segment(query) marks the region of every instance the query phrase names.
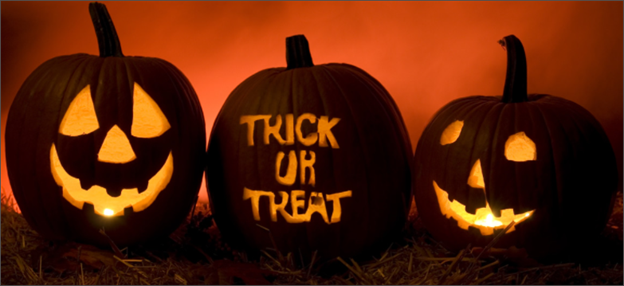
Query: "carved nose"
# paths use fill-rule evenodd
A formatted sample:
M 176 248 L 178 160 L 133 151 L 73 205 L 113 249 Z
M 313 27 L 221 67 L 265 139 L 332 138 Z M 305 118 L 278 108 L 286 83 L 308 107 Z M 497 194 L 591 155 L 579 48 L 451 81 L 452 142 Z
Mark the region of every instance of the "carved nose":
M 485 188 L 484 180 L 482 172 L 481 164 L 479 159 L 478 159 L 473 166 L 470 173 L 467 184 L 474 188 L 483 189 Z
M 110 163 L 114 163 L 119 164 L 130 162 L 136 158 L 136 156 L 125 133 L 115 124 L 108 132 L 98 154 L 98 161 Z

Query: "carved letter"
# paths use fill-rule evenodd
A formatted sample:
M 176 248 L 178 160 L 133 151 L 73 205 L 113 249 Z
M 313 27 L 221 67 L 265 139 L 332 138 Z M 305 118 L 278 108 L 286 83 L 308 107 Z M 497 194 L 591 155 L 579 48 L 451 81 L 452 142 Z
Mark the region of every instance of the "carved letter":
M 271 118 L 265 118 L 264 121 L 264 141 L 265 145 L 269 145 L 269 141 L 270 135 L 273 135 L 280 145 L 284 145 L 285 141 L 281 136 L 279 132 L 281 128 L 282 123 L 282 119 L 281 115 L 277 115 L 276 117 L 276 121 L 275 125 L 271 126 L 269 124 L 269 119 Z
M 327 147 L 327 141 L 328 139 L 332 148 L 336 149 L 340 148 L 331 130 L 340 120 L 340 118 L 333 118 L 328 123 L 328 116 L 321 116 L 319 120 L 318 126 L 319 142 L 319 147 Z
M 352 196 L 352 192 L 353 191 L 349 190 L 348 191 L 344 191 L 339 193 L 330 194 L 326 195 L 327 199 L 327 201 L 333 201 L 333 211 L 331 219 L 331 223 L 335 223 L 340 221 L 341 219 L 341 212 L 342 214 L 340 200 L 341 198 L 350 197 Z
M 297 138 L 299 142 L 306 146 L 310 146 L 317 142 L 318 137 L 318 133 L 314 132 L 313 132 L 309 134 L 304 138 L 301 130 L 302 122 L 307 119 L 309 121 L 313 124 L 316 123 L 316 118 L 313 114 L 309 113 L 304 113 L 298 117 L 296 124 L 295 133 L 296 131 Z
M 294 118 L 293 114 L 286 114 L 286 145 L 293 145 L 295 141 L 294 130 Z
M 261 191 L 251 190 L 245 187 L 244 190 L 243 196 L 243 200 L 251 199 L 253 216 L 256 221 L 260 221 L 259 206 L 259 200 L 261 196 L 268 196 L 271 202 L 275 201 L 274 200 L 275 195 L 271 192 Z
M 255 121 L 263 119 L 267 122 L 270 117 L 270 115 L 244 115 L 246 116 L 241 116 L 239 124 L 247 124 L 247 136 L 248 146 L 254 146 L 253 133 L 254 135 L 254 125 Z
M 302 213 L 298 213 L 299 208 L 303 208 L 305 203 L 305 191 L 301 190 L 292 190 L 291 193 L 291 200 L 292 216 L 294 220 L 296 220 L 297 223 L 306 221 L 306 216 Z
M 291 150 L 289 153 L 289 161 L 287 171 L 285 176 L 280 176 L 281 163 L 285 155 L 282 151 L 279 151 L 276 158 L 275 169 L 276 167 L 275 173 L 276 179 L 278 183 L 289 186 L 293 185 L 295 181 L 296 177 L 297 163 L 297 159 L 295 151 Z
M 305 213 L 306 221 L 311 221 L 312 214 L 316 212 L 317 212 L 323 217 L 324 221 L 328 224 L 330 224 L 330 221 L 328 220 L 328 216 L 325 204 L 322 193 L 312 192 L 310 197 L 309 199 L 307 212 Z
M 280 204 L 276 204 L 274 199 L 271 202 L 270 207 L 271 215 L 271 219 L 273 222 L 277 222 L 277 211 L 279 211 L 287 222 L 290 223 L 296 223 L 299 221 L 296 221 L 285 209 L 286 204 L 287 206 L 289 195 L 285 192 L 280 190 L 281 200 Z
M 305 184 L 305 179 L 306 169 L 310 169 L 310 178 L 308 182 L 308 184 L 312 185 L 313 187 L 315 184 L 315 171 L 313 166 L 315 162 L 316 157 L 314 151 L 310 151 L 310 156 L 312 157 L 308 160 L 305 159 L 307 151 L 303 150 L 300 153 L 299 161 L 300 163 L 300 180 L 302 185 Z

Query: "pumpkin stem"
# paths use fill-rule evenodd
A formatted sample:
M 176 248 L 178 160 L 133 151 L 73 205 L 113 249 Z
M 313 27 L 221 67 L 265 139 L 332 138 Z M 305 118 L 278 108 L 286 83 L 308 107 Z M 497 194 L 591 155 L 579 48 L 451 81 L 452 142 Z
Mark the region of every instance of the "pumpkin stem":
M 105 5 L 97 2 L 93 2 L 89 4 L 89 11 L 95 30 L 98 41 L 98 44 L 100 53 L 100 57 L 107 57 L 111 56 L 122 57 L 124 56 L 122 52 L 120 42 L 113 23 Z
M 513 35 L 509 35 L 500 40 L 499 43 L 507 52 L 507 67 L 505 83 L 502 101 L 506 103 L 515 103 L 528 101 L 527 90 L 527 67 L 525 51 L 522 44 L 518 38 Z
M 287 66 L 287 70 L 296 68 L 305 67 L 310 67 L 314 66 L 309 48 L 308 42 L 304 35 L 294 35 L 286 38 L 286 50 Z

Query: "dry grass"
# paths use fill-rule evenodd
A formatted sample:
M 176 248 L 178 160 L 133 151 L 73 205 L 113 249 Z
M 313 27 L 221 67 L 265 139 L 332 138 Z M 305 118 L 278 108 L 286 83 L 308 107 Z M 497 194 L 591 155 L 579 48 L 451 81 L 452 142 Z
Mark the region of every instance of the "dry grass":
M 2 197 L 2 223 L 1 284 L 116 284 L 170 284 L 364 284 L 374 285 L 389 284 L 609 284 L 623 284 L 623 269 L 621 260 L 594 265 L 584 265 L 572 263 L 543 265 L 523 256 L 518 249 L 500 250 L 489 246 L 478 252 L 467 248 L 458 254 L 450 253 L 431 239 L 421 226 L 415 212 L 411 214 L 412 227 L 405 231 L 403 237 L 378 258 L 371 261 L 355 261 L 344 257 L 322 263 L 297 261 L 292 254 L 284 255 L 266 251 L 256 259 L 248 258 L 247 254 L 233 250 L 221 241 L 218 231 L 205 207 L 198 206 L 191 218 L 167 239 L 147 245 L 123 249 L 118 252 L 70 242 L 54 243 L 46 241 L 30 228 L 23 217 L 14 211 L 14 207 L 8 198 Z M 611 219 L 603 235 L 606 239 L 622 244 L 622 194 L 620 193 Z

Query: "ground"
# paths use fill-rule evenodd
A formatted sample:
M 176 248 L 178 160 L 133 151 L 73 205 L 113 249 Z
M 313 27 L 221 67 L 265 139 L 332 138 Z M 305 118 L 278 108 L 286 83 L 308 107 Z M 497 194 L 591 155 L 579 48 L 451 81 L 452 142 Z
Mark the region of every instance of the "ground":
M 587 253 L 600 251 L 614 253 L 604 261 L 543 264 L 529 258 L 516 248 L 506 250 L 491 248 L 483 250 L 467 249 L 457 253 L 448 252 L 427 234 L 414 211 L 410 215 L 409 224 L 403 234 L 387 251 L 371 261 L 357 261 L 341 258 L 323 263 L 299 261 L 291 254 L 283 255 L 267 250 L 257 257 L 249 257 L 246 253 L 234 250 L 221 241 L 219 232 L 205 206 L 198 205 L 186 222 L 167 238 L 149 245 L 141 245 L 131 248 L 118 249 L 114 246 L 104 249 L 72 242 L 54 242 L 46 241 L 30 228 L 21 214 L 17 213 L 4 197 L 2 205 L 2 233 L 1 278 L 3 284 L 167 284 L 367 284 L 591 284 L 623 284 L 622 247 L 622 193 L 618 193 L 611 218 L 601 236 L 599 244 L 579 246 L 576 251 Z

